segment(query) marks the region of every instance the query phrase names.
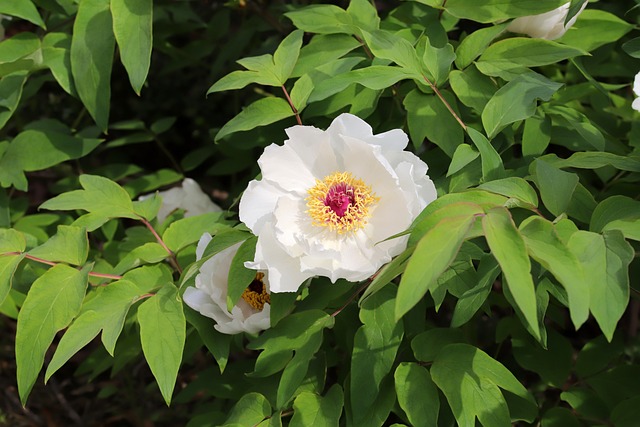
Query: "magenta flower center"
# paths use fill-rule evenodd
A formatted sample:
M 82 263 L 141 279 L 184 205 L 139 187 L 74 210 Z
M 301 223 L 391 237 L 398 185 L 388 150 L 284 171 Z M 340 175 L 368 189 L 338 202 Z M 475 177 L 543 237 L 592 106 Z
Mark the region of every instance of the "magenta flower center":
M 324 201 L 325 206 L 327 206 L 340 218 L 344 217 L 350 205 L 354 204 L 354 189 L 351 185 L 341 182 L 333 185 L 328 191 Z

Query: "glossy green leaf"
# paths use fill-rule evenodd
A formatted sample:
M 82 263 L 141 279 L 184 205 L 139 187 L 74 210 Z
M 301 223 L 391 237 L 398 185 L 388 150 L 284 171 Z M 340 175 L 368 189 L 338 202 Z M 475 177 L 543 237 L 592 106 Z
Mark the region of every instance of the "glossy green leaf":
M 435 227 L 429 230 L 419 241 L 403 275 L 398 290 L 395 311 L 395 319 L 398 320 L 405 314 L 425 295 L 427 291 L 432 290 L 438 278 L 449 266 L 457 254 L 468 232 L 475 220 L 475 215 L 461 215 L 442 219 Z
M 262 126 L 273 123 L 294 115 L 289 104 L 284 99 L 275 97 L 266 97 L 254 102 L 248 106 L 232 119 L 224 125 L 216 135 L 214 140 L 218 141 L 231 134 L 236 132 L 250 130 Z
M 459 145 L 454 153 L 450 163 L 449 168 L 447 172 L 447 177 L 454 174 L 462 169 L 474 160 L 480 156 L 479 152 L 475 149 L 469 145 L 464 143 Z
M 438 392 L 427 369 L 415 363 L 402 362 L 397 368 L 394 375 L 395 379 L 395 387 L 399 405 L 403 409 L 412 425 L 418 427 L 437 426 L 439 407 L 440 405 Z
M 578 176 L 573 173 L 565 172 L 538 158 L 535 163 L 535 170 L 536 182 L 544 205 L 551 213 L 557 216 L 567 211 L 570 202 L 579 180 Z
M 221 373 L 224 372 L 229 360 L 231 342 L 233 335 L 219 333 L 214 327 L 216 321 L 204 316 L 187 306 L 184 309 L 187 322 L 194 326 L 203 343 L 214 358 L 218 364 Z
M 80 270 L 62 264 L 58 264 L 48 270 L 33 283 L 19 313 L 16 335 L 16 356 L 18 388 L 21 401 L 24 405 L 43 365 L 46 350 L 52 343 L 56 333 L 69 325 L 80 309 L 81 304 L 84 297 L 88 281 L 88 273 L 92 266 L 90 265 Z
M 495 208 L 487 212 L 482 222 L 487 242 L 492 254 L 498 262 L 503 272 L 505 280 L 504 284 L 510 292 L 517 306 L 522 313 L 525 320 L 537 339 L 541 337 L 538 323 L 535 290 L 531 273 L 531 266 L 524 240 L 518 231 L 508 210 L 504 208 Z
M 469 66 L 477 57 L 481 55 L 494 39 L 499 36 L 504 32 L 507 25 L 505 24 L 501 24 L 475 30 L 463 39 L 455 51 L 456 55 L 455 64 L 461 70 Z
M 597 169 L 602 167 L 611 166 L 619 170 L 635 172 L 640 172 L 640 157 L 631 155 L 627 156 L 623 156 L 605 152 L 576 152 L 566 159 L 562 159 L 553 154 L 544 155 L 543 160 L 557 167 L 562 168 Z
M 469 321 L 483 305 L 491 292 L 493 285 L 499 274 L 500 270 L 498 265 L 494 258 L 487 255 L 482 257 L 477 272 L 477 283 L 472 288 L 467 290 L 458 298 L 451 321 L 451 327 L 454 328 L 460 327 Z
M 302 47 L 298 59 L 292 72 L 291 77 L 299 77 L 316 69 L 322 66 L 327 66 L 360 46 L 359 42 L 353 37 L 343 34 L 330 34 L 324 35 L 320 34 L 314 36 L 309 43 Z
M 144 301 L 138 309 L 138 320 L 140 324 L 140 335 L 143 353 L 156 380 L 166 403 L 170 403 L 178 372 L 181 363 L 186 334 L 185 330 L 186 322 L 181 302 L 178 298 L 177 289 L 172 283 L 160 289 L 157 294 Z
M 263 420 L 271 415 L 271 406 L 266 398 L 261 394 L 254 392 L 246 394 L 236 403 L 224 424 L 226 426 L 256 426 Z
M 499 387 L 516 395 L 530 406 L 536 407 L 535 400 L 509 370 L 500 363 L 479 349 L 466 344 L 451 344 L 441 351 L 435 359 L 431 368 L 431 375 L 434 383 L 443 391 L 459 426 L 474 426 L 476 416 L 481 424 L 488 427 L 511 427 L 511 421 L 508 407 Z
M 31 0 L 3 0 L 0 6 L 0 14 L 13 16 L 24 19 L 44 29 L 47 29 L 36 7 Z
M 367 45 L 375 57 L 392 61 L 409 72 L 415 75 L 416 78 L 421 78 L 422 69 L 421 62 L 418 57 L 415 49 L 409 41 L 391 32 L 382 30 L 378 30 L 370 32 L 362 32 Z
M 0 229 L 0 255 L 9 252 L 14 252 L 19 253 L 24 251 L 26 247 L 26 241 L 24 235 L 18 231 L 14 229 Z
M 152 264 L 160 262 L 167 258 L 169 256 L 165 248 L 158 243 L 152 242 L 148 242 L 132 250 L 125 255 L 113 269 L 114 274 L 121 274 L 142 264 Z
M 363 324 L 355 333 L 353 351 L 351 359 L 350 398 L 354 422 L 360 422 L 366 413 L 371 411 L 380 392 L 384 378 L 390 374 L 399 347 L 403 337 L 403 323 L 394 321 L 395 290 L 390 287 L 386 287 L 369 298 L 362 305 L 359 316 Z
M 79 6 L 73 29 L 73 36 L 71 46 L 71 62 L 72 72 L 77 91 L 80 98 L 99 128 L 106 132 L 108 125 L 111 89 L 110 83 L 115 41 L 109 0 L 81 0 Z
M 462 216 L 470 217 L 474 216 L 478 216 L 485 213 L 481 205 L 464 201 L 456 201 L 452 203 L 444 204 L 437 209 L 431 210 L 428 215 L 421 216 L 419 219 L 414 221 L 414 225 L 410 228 L 411 233 L 408 243 L 410 247 L 416 245 L 424 235 L 439 224 L 442 220 L 453 217 Z
M 294 401 L 293 406 L 294 413 L 289 426 L 294 427 L 316 426 L 321 427 L 337 427 L 342 412 L 344 396 L 341 388 L 338 384 L 334 384 L 328 391 L 324 397 L 319 396 L 314 393 L 305 391 L 298 395 Z
M 546 101 L 563 85 L 552 81 L 537 73 L 527 73 L 517 77 L 498 90 L 486 105 L 482 113 L 482 122 L 490 140 L 507 125 L 530 117 L 535 113 L 538 99 Z
M 121 60 L 127 72 L 134 91 L 139 95 L 148 73 L 150 65 L 153 39 L 152 23 L 153 19 L 153 0 L 110 0 L 110 6 L 113 23 L 113 32 L 118 45 Z
M 538 262 L 546 269 L 551 272 L 567 291 L 571 320 L 577 330 L 588 319 L 590 301 L 587 283 L 583 269 L 576 257 L 559 238 L 552 223 L 538 216 L 532 216 L 522 222 L 519 229 L 530 256 Z
M 640 240 L 640 202 L 625 196 L 620 195 L 616 195 L 610 197 L 599 203 L 593 212 L 590 224 L 590 231 L 599 232 L 606 230 L 619 230 L 628 238 L 636 240 Z
M 525 119 L 524 130 L 522 138 L 522 151 L 524 156 L 538 156 L 542 155 L 550 143 L 551 137 L 551 119 L 535 116 Z

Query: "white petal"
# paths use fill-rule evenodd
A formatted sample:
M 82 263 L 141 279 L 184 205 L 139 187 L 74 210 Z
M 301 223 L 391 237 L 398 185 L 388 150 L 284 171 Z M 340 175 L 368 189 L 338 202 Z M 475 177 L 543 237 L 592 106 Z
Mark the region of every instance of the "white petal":
M 635 75 L 633 87 L 633 91 L 636 96 L 640 96 L 640 72 L 639 72 Z
M 196 260 L 200 260 L 202 257 L 207 246 L 212 239 L 212 235 L 208 233 L 204 233 L 198 242 L 196 249 Z
M 637 111 L 640 111 L 640 98 L 636 98 L 633 102 L 632 104 L 632 108 Z
M 284 194 L 280 189 L 263 179 L 259 181 L 255 180 L 251 181 L 242 196 L 239 205 L 239 218 L 248 228 L 256 234 L 259 234 L 265 223 L 272 220 L 273 213 L 278 199 Z
M 263 228 L 261 233 L 258 237 L 254 262 L 246 262 L 245 266 L 252 269 L 267 270 L 270 289 L 272 293 L 285 292 L 296 292 L 305 280 L 314 275 L 301 272 L 298 259 L 290 257 L 281 247 L 275 237 L 272 224 L 266 224 Z

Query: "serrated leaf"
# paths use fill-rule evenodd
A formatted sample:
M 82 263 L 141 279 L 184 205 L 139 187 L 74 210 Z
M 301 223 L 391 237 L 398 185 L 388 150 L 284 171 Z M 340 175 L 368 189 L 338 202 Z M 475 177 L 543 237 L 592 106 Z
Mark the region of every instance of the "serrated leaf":
M 416 427 L 437 427 L 438 416 L 440 403 L 437 389 L 431 378 L 429 371 L 416 363 L 403 362 L 397 367 L 394 375 L 395 379 L 395 387 L 399 405 L 403 409 L 412 425 Z
M 148 73 L 151 59 L 152 43 L 153 0 L 110 0 L 110 6 L 113 23 L 113 32 L 118 45 L 121 61 L 127 71 L 133 89 L 139 95 Z
M 298 395 L 294 401 L 293 405 L 294 413 L 289 426 L 292 427 L 305 427 L 307 426 L 330 427 L 338 426 L 340 417 L 342 412 L 344 396 L 340 385 L 334 384 L 323 397 L 311 392 L 305 391 Z
M 33 283 L 19 313 L 16 335 L 16 357 L 18 388 L 22 404 L 24 405 L 42 367 L 46 350 L 52 342 L 56 333 L 69 325 L 80 309 L 81 304 L 84 297 L 88 281 L 88 274 L 92 266 L 91 264 L 80 270 L 62 264 L 58 264 L 48 270 Z
M 73 29 L 73 36 L 71 46 L 71 62 L 72 72 L 77 91 L 80 98 L 99 128 L 106 132 L 108 125 L 111 89 L 110 82 L 115 41 L 109 0 L 82 0 L 79 5 Z
M 222 127 L 215 137 L 215 142 L 235 132 L 250 130 L 262 126 L 270 124 L 294 115 L 290 105 L 284 99 L 275 97 L 266 97 L 254 102 L 248 106 Z
M 536 407 L 535 401 L 508 369 L 479 349 L 466 344 L 451 344 L 444 348 L 435 359 L 431 368 L 432 379 L 445 395 L 456 419 L 460 426 L 474 426 L 476 416 L 481 424 L 488 427 L 511 427 L 511 421 L 508 408 L 503 396 L 498 387 L 506 390 L 516 395 L 531 406 Z
M 457 254 L 469 230 L 475 221 L 475 216 L 468 214 L 443 218 L 420 239 L 412 256 L 408 263 L 398 288 L 395 311 L 395 317 L 396 321 L 409 311 L 436 283 L 437 279 L 449 266 Z M 429 268 L 425 268 L 428 264 Z
M 510 292 L 516 304 L 522 313 L 525 320 L 537 339 L 541 338 L 537 312 L 535 290 L 531 273 L 531 265 L 523 238 L 518 231 L 508 210 L 504 208 L 495 208 L 488 211 L 482 221 L 486 239 L 492 254 L 498 262 L 506 280 L 504 284 Z
M 182 360 L 182 356 L 186 335 L 186 322 L 182 306 L 182 302 L 178 299 L 177 288 L 171 284 L 165 286 L 155 295 L 144 301 L 138 309 L 137 317 L 140 324 L 140 337 L 144 356 L 157 382 L 165 401 L 169 406 L 178 372 Z
M 83 265 L 87 258 L 89 249 L 89 244 L 86 229 L 73 226 L 59 225 L 57 229 L 57 233 L 43 244 L 29 251 L 29 255 L 50 261 L 57 262 L 62 262 L 78 266 Z

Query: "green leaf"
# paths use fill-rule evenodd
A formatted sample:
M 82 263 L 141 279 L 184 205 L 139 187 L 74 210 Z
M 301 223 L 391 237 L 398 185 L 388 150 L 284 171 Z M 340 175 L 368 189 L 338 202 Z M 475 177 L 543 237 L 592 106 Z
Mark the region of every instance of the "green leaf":
M 235 405 L 231 411 L 231 413 L 223 425 L 227 426 L 256 426 L 271 415 L 271 406 L 266 398 L 261 394 L 253 392 L 243 395 Z
M 33 56 L 41 47 L 40 39 L 34 33 L 28 32 L 22 32 L 4 40 L 0 44 L 0 64 L 10 64 L 24 58 L 33 61 Z
M 476 113 L 481 114 L 488 102 L 496 91 L 497 87 L 495 83 L 491 78 L 481 73 L 474 64 L 463 71 L 453 70 L 449 76 L 449 81 L 452 89 L 459 99 L 461 103 L 473 109 Z
M 203 343 L 207 349 L 213 356 L 218 364 L 221 374 L 225 369 L 228 362 L 231 342 L 233 335 L 219 333 L 214 327 L 215 321 L 199 314 L 188 306 L 184 306 L 186 320 L 196 329 Z
M 45 376 L 45 382 L 77 352 L 96 337 L 102 329 L 102 341 L 109 354 L 113 356 L 116 343 L 121 332 L 128 312 L 132 305 L 144 292 L 133 283 L 127 280 L 119 280 L 97 290 L 97 294 L 85 302 L 78 316 L 67 330 L 58 344 L 55 352 L 47 368 Z
M 438 278 L 449 266 L 456 256 L 468 232 L 475 221 L 475 215 L 460 215 L 442 219 L 436 226 L 432 228 L 420 239 L 403 275 L 398 290 L 395 311 L 395 319 L 398 320 L 405 314 L 425 295 L 427 291 L 432 290 Z
M 636 38 L 630 40 L 624 43 L 623 42 L 622 48 L 626 53 L 632 57 L 636 58 L 640 58 L 640 37 L 636 37 Z
M 20 71 L 4 76 L 0 80 L 0 108 L 0 122 L 0 128 L 4 127 L 7 122 L 11 117 L 17 108 L 22 96 L 23 88 L 27 80 L 28 75 L 28 71 Z M 27 185 L 26 178 L 23 178 L 22 186 L 17 188 L 23 188 L 26 192 Z M 0 184 L 4 185 L 0 179 Z M 4 169 L 0 168 L 0 172 Z
M 418 361 L 425 362 L 432 362 L 443 348 L 450 344 L 465 342 L 462 330 L 453 328 L 433 328 L 420 333 L 414 337 L 410 344 L 415 357 Z
M 115 42 L 109 0 L 81 0 L 79 6 L 73 29 L 73 36 L 71 46 L 71 62 L 72 72 L 77 91 L 80 98 L 99 128 L 106 132 L 108 124 L 110 101 L 110 82 Z
M 269 376 L 285 368 L 277 390 L 277 408 L 283 408 L 288 403 L 306 375 L 310 360 L 320 347 L 323 338 L 322 333 L 324 328 L 333 328 L 335 318 L 320 310 L 308 310 L 296 313 L 284 318 L 274 327 L 269 329 L 249 344 L 249 349 L 263 349 L 256 361 L 255 369 L 251 376 Z M 292 359 L 292 352 L 296 353 Z
M 535 167 L 536 183 L 540 192 L 541 198 L 546 208 L 553 214 L 557 216 L 567 211 L 570 202 L 577 186 L 579 179 L 576 174 L 563 171 L 538 158 L 535 162 Z
M 611 422 L 617 427 L 634 427 L 637 423 L 637 421 L 640 417 L 640 396 L 634 396 L 616 405 L 611 414 Z
M 370 32 L 363 31 L 364 38 L 369 48 L 375 57 L 392 61 L 412 74 L 418 79 L 422 79 L 422 71 L 421 62 L 418 57 L 414 46 L 407 40 L 392 32 L 381 30 L 377 30 Z
M 54 77 L 60 86 L 68 93 L 77 97 L 77 94 L 73 80 L 71 66 L 70 51 L 72 38 L 70 34 L 58 32 L 53 32 L 45 35 L 42 41 L 42 47 L 43 65 L 49 68 Z
M 214 235 L 223 230 L 230 228 L 224 220 L 224 214 L 221 212 L 213 212 L 190 217 L 184 218 L 174 222 L 163 232 L 162 238 L 166 245 L 175 253 L 176 253 L 193 243 L 197 242 L 204 233 L 208 233 Z
M 79 266 L 85 263 L 88 255 L 89 245 L 86 229 L 72 226 L 59 225 L 57 229 L 57 233 L 43 244 L 29 251 L 29 255 L 50 261 L 57 262 L 62 262 Z
M 422 60 L 424 65 L 433 79 L 432 83 L 439 87 L 448 79 L 450 68 L 456 57 L 452 46 L 447 43 L 444 47 L 440 48 L 432 46 L 430 40 L 425 37 L 425 46 Z
M 468 127 L 466 131 L 480 153 L 482 164 L 482 174 L 484 182 L 502 178 L 505 174 L 504 168 L 501 157 L 485 136 L 480 132 L 470 127 Z
M 421 147 L 425 138 L 439 146 L 451 158 L 458 146 L 464 142 L 464 130 L 451 114 L 441 100 L 436 95 L 427 95 L 414 88 L 403 100 L 403 104 L 407 112 L 407 120 L 410 134 L 414 147 Z M 457 103 L 454 96 L 448 91 L 442 89 L 441 93 L 454 110 L 459 114 Z
M 48 270 L 33 283 L 19 313 L 16 335 L 16 356 L 18 388 L 21 401 L 24 405 L 42 367 L 46 350 L 53 341 L 56 333 L 69 325 L 80 309 L 85 294 L 88 281 L 88 274 L 92 266 L 91 264 L 80 270 L 62 264 L 58 264 Z
M 84 190 L 75 190 L 61 194 L 53 198 L 48 200 L 41 205 L 39 209 L 58 210 L 74 210 L 79 209 L 102 215 L 108 218 L 113 218 L 117 217 L 139 219 L 138 215 L 134 211 L 133 204 L 127 192 L 120 186 L 116 183 L 106 178 L 94 175 L 83 174 L 79 177 L 80 183 Z
M 585 274 L 577 258 L 560 239 L 552 223 L 538 216 L 532 216 L 522 222 L 519 229 L 531 257 L 541 264 L 544 268 L 551 272 L 567 291 L 571 319 L 577 331 L 588 318 L 590 301 L 589 294 L 585 288 Z
M 488 298 L 494 283 L 500 271 L 497 263 L 493 257 L 484 255 L 481 259 L 477 272 L 477 278 L 476 285 L 466 291 L 458 298 L 451 321 L 451 327 L 456 328 L 461 326 L 468 322 L 482 306 Z
M 157 217 L 159 211 L 162 205 L 162 197 L 156 193 L 151 196 L 142 200 L 134 201 L 132 202 L 133 208 L 135 213 L 148 221 L 150 221 Z
M 464 143 L 459 145 L 456 149 L 454 153 L 446 176 L 448 177 L 463 169 L 466 166 L 474 160 L 480 156 L 479 152 L 475 149 L 469 145 Z
M 316 69 L 321 66 L 325 66 L 329 65 L 346 54 L 359 47 L 360 43 L 353 37 L 343 34 L 330 34 L 324 35 L 320 34 L 314 36 L 308 44 L 302 47 L 298 59 L 292 72 L 291 77 L 299 77 Z
M 310 33 L 323 34 L 343 33 L 352 35 L 354 30 L 351 17 L 344 9 L 334 5 L 312 5 L 300 9 L 287 12 L 284 15 L 292 21 L 295 27 Z
M 9 252 L 15 252 L 19 253 L 24 251 L 26 248 L 26 241 L 24 235 L 18 231 L 13 229 L 0 229 L 0 255 Z
M 18 254 L 16 255 L 0 255 L 0 306 L 3 304 L 12 287 L 13 277 L 18 266 L 25 256 L 24 254 Z
M 562 168 L 596 169 L 607 166 L 611 166 L 619 170 L 635 172 L 640 172 L 640 157 L 630 155 L 626 156 L 617 155 L 612 153 L 604 152 L 576 152 L 566 159 L 562 159 L 553 154 L 543 155 L 543 160 L 557 167 Z
M 119 48 L 121 60 L 127 72 L 134 91 L 139 95 L 148 73 L 150 65 L 153 39 L 152 31 L 153 13 L 153 0 L 110 0 L 110 6 L 113 23 L 113 32 Z
M 553 0 L 542 2 L 535 0 L 511 0 L 507 2 L 503 0 L 486 0 L 479 4 L 479 3 L 473 0 L 448 0 L 443 6 L 447 12 L 460 19 L 468 19 L 483 23 L 489 23 L 520 16 L 540 14 L 551 10 L 559 6 L 564 2 L 561 0 Z M 430 4 L 430 0 L 417 0 L 423 3 Z
M 531 337 L 527 336 L 523 338 L 517 337 L 512 338 L 512 350 L 518 364 L 525 369 L 535 372 L 541 377 L 544 382 L 558 388 L 562 388 L 568 379 L 571 373 L 573 358 L 573 350 L 569 341 L 557 332 L 550 330 L 549 332 L 546 349 L 537 344 Z
M 25 192 L 28 187 L 20 185 L 20 181 L 12 177 L 16 175 L 24 178 L 24 171 L 32 171 L 43 170 L 68 160 L 80 158 L 94 150 L 103 140 L 79 138 L 55 131 L 27 130 L 17 135 L 10 144 L 4 155 L 0 159 L 0 182 L 4 186 L 14 185 Z
M 488 47 L 478 60 L 478 67 L 482 72 L 484 63 L 485 64 L 497 67 L 504 71 L 515 71 L 523 67 L 535 67 L 552 64 L 559 62 L 566 59 L 582 55 L 588 55 L 585 51 L 544 39 L 534 38 L 513 37 L 503 40 L 497 42 Z
M 434 382 L 442 391 L 446 397 L 459 426 L 474 426 L 476 416 L 481 424 L 488 427 L 507 427 L 512 426 L 508 408 L 503 396 L 498 387 L 515 394 L 530 406 L 536 407 L 535 401 L 527 391 L 508 369 L 479 349 L 466 344 L 451 344 L 441 351 L 435 359 L 431 368 L 431 375 Z
M 506 196 L 507 197 L 517 199 L 527 205 L 534 207 L 538 207 L 538 197 L 536 192 L 526 180 L 518 177 L 510 177 L 502 179 L 488 182 L 481 184 L 478 188 Z
M 328 427 L 337 427 L 342 412 L 344 396 L 340 385 L 334 384 L 329 390 L 323 398 L 314 393 L 306 391 L 298 395 L 294 401 L 293 406 L 294 412 L 289 425 L 291 427 L 305 427 L 309 426 Z
M 399 347 L 403 337 L 403 323 L 394 321 L 395 290 L 390 287 L 386 287 L 370 297 L 362 304 L 359 316 L 363 324 L 355 333 L 353 351 L 351 359 L 350 396 L 353 420 L 356 424 L 363 419 L 365 414 L 371 411 L 381 390 L 382 382 L 391 371 Z
M 609 341 L 611 341 L 618 322 L 624 313 L 629 302 L 629 276 L 628 267 L 634 257 L 634 250 L 618 231 L 606 231 L 602 235 L 585 231 L 578 231 L 571 236 L 567 246 L 575 254 L 581 263 L 584 271 L 585 283 L 589 290 L 590 309 L 601 329 Z
M 557 40 L 561 43 L 582 49 L 590 52 L 606 44 L 617 42 L 623 38 L 623 36 L 633 29 L 633 25 L 623 20 L 611 13 L 603 10 L 593 9 L 588 7 L 581 14 L 571 30 L 566 32 L 564 36 Z
M 532 116 L 525 120 L 523 136 L 522 137 L 522 148 L 523 156 L 528 157 L 538 156 L 542 155 L 550 143 L 551 137 L 551 122 L 549 118 L 544 118 L 536 116 Z
M 537 339 L 541 338 L 537 312 L 535 290 L 531 274 L 531 265 L 523 238 L 518 231 L 508 210 L 504 208 L 494 208 L 487 212 L 482 221 L 486 239 L 492 254 L 498 262 L 506 279 L 505 284 L 528 325 Z
M 486 105 L 482 113 L 482 119 L 483 125 L 490 139 L 511 123 L 531 117 L 535 113 L 538 99 L 548 101 L 551 97 L 563 84 L 553 82 L 538 73 L 527 73 L 517 77 L 498 90 Z
M 410 248 L 416 245 L 422 239 L 425 234 L 438 225 L 440 221 L 451 217 L 464 216 L 469 217 L 481 215 L 485 212 L 481 205 L 462 199 L 462 200 L 444 204 L 436 209 L 429 210 L 427 215 L 421 215 L 418 219 L 414 220 L 414 224 L 410 229 L 410 237 L 408 243 Z
M 594 148 L 599 151 L 605 151 L 605 138 L 601 131 L 595 126 L 591 122 L 584 114 L 574 109 L 558 105 L 556 105 L 545 109 L 547 113 L 552 119 L 554 124 L 567 128 L 571 134 L 575 134 L 589 146 Z
M 436 387 L 432 380 L 428 370 L 416 363 L 403 362 L 397 367 L 394 375 L 395 379 L 395 387 L 399 405 L 403 409 L 412 425 L 418 427 L 437 426 L 439 407 L 440 405 L 438 392 Z
M 484 28 L 474 31 L 463 39 L 455 51 L 456 55 L 455 63 L 458 69 L 462 70 L 472 64 L 472 63 L 490 44 L 494 39 L 502 34 L 507 26 L 507 23 Z
M 148 242 L 128 252 L 118 263 L 113 269 L 113 274 L 121 274 L 144 263 L 154 264 L 162 261 L 169 256 L 164 247 L 157 243 L 153 242 Z
M 182 356 L 186 335 L 186 322 L 181 302 L 178 298 L 177 289 L 173 284 L 169 284 L 160 289 L 157 294 L 149 298 L 140 305 L 137 316 L 140 324 L 140 336 L 144 355 L 156 380 L 167 405 L 170 403 L 178 372 L 182 360 Z
M 354 26 L 363 30 L 369 31 L 373 31 L 378 29 L 380 25 L 380 19 L 376 7 L 368 0 L 351 0 L 346 10 L 350 17 L 352 18 Z
M 295 30 L 286 37 L 280 44 L 274 53 L 273 57 L 274 67 L 274 72 L 278 79 L 282 85 L 288 80 L 291 75 L 297 61 L 302 43 L 302 39 L 304 32 L 300 30 Z
M 0 14 L 13 16 L 24 19 L 44 29 L 47 29 L 37 9 L 31 0 L 3 0 L 0 6 Z
M 235 132 L 250 130 L 262 126 L 270 124 L 294 115 L 289 104 L 284 99 L 275 97 L 266 97 L 254 102 L 248 106 L 222 127 L 215 137 L 215 142 Z
M 245 261 L 252 261 L 255 256 L 255 250 L 257 241 L 257 237 L 252 236 L 241 244 L 233 258 L 230 266 L 228 275 L 227 298 L 227 309 L 230 313 L 233 308 L 241 298 L 242 294 L 256 278 L 256 270 L 249 269 L 244 266 Z

